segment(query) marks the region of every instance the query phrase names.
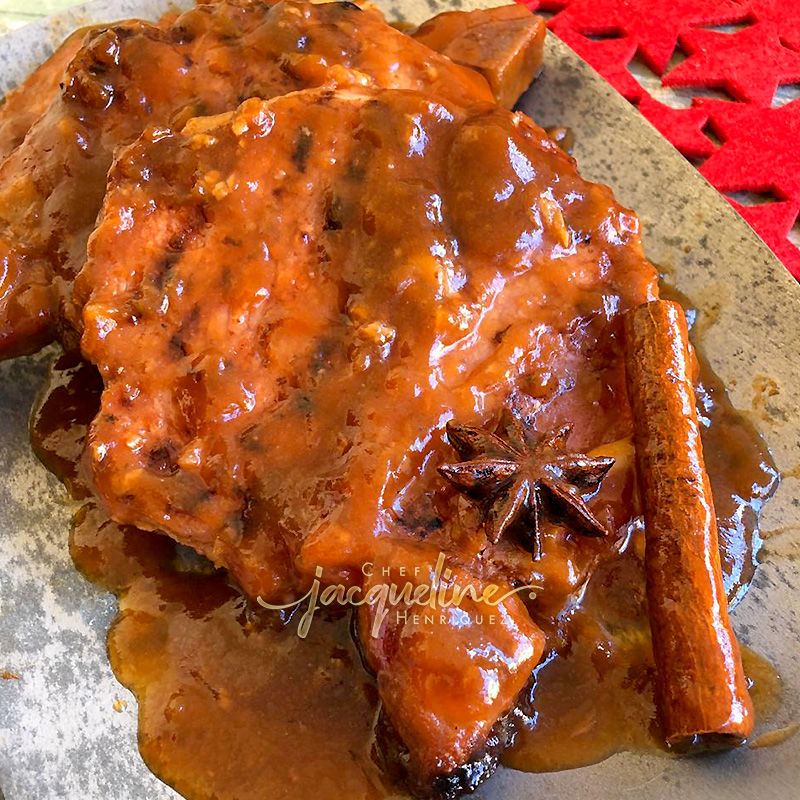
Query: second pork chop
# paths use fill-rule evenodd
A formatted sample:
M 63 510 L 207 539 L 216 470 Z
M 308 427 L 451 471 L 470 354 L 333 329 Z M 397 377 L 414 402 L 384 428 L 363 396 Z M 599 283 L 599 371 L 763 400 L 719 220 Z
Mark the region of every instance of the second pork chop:
M 33 352 L 52 338 L 63 312 L 74 324 L 76 317 L 70 313 L 71 282 L 84 261 L 86 241 L 102 201 L 106 176 L 115 148 L 132 142 L 147 125 L 164 125 L 193 116 L 229 111 L 251 95 L 266 98 L 309 86 L 359 84 L 420 89 L 460 102 L 493 102 L 493 96 L 482 76 L 452 62 L 390 27 L 376 11 L 361 11 L 351 3 L 314 4 L 289 0 L 279 3 L 225 1 L 196 7 L 157 26 L 142 22 L 121 23 L 90 35 L 66 71 L 61 92 L 0 168 L 0 258 L 5 265 L 0 280 L 0 358 Z M 68 341 L 72 339 L 70 324 L 60 326 Z

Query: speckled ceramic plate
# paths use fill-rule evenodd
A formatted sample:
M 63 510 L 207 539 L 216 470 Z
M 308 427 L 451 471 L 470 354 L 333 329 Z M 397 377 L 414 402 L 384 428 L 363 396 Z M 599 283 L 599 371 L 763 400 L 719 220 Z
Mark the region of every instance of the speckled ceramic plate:
M 800 579 L 793 568 L 800 548 L 798 481 L 800 474 L 800 360 L 794 351 L 800 341 L 800 289 L 746 224 L 659 134 L 572 52 L 550 36 L 545 73 L 520 104 L 540 125 L 566 124 L 577 134 L 576 154 L 584 176 L 610 184 L 621 201 L 638 211 L 645 225 L 647 254 L 700 309 L 701 343 L 717 372 L 731 388 L 736 405 L 750 414 L 768 442 L 785 479 L 763 516 L 767 555 L 749 594 L 736 610 L 734 620 L 740 639 L 773 662 L 785 682 L 783 709 L 767 726 L 774 730 L 800 721 Z M 86 582 L 73 567 L 66 548 L 70 510 L 63 489 L 35 460 L 28 445 L 27 414 L 44 372 L 45 355 L 0 365 L 0 624 L 0 670 L 18 674 L 19 680 L 0 680 L 0 799 L 13 800 L 161 800 L 178 797 L 147 770 L 136 749 L 136 701 L 113 678 L 106 656 L 105 635 L 116 602 Z M 722 756 L 678 761 L 653 755 L 619 754 L 596 766 L 560 773 L 531 776 L 502 769 L 478 796 L 485 798 L 678 800 L 743 799 L 795 800 L 800 794 L 800 739 L 798 735 L 775 747 L 742 750 Z M 168 0 L 104 0 L 0 38 L 0 92 L 17 83 L 70 31 L 79 25 L 129 16 L 154 17 L 168 5 Z M 417 22 L 446 8 L 480 5 L 480 0 L 378 0 L 389 16 Z M 117 698 L 129 701 L 120 714 L 113 707 Z

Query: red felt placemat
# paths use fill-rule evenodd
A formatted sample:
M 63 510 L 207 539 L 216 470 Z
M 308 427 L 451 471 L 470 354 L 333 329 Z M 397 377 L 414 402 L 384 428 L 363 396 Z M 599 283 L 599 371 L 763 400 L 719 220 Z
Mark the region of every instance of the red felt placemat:
M 800 0 L 518 0 L 532 9 L 552 13 L 548 26 L 642 112 L 646 118 L 722 192 L 796 277 L 800 280 L 800 251 L 788 237 L 800 214 L 800 97 L 782 106 L 773 105 L 777 87 L 787 84 L 800 84 Z M 660 78 L 662 86 L 695 89 L 714 89 L 725 93 L 730 101 L 694 96 L 688 108 L 672 108 L 651 96 L 628 69 L 636 56 Z M 709 29 L 727 26 L 723 31 Z

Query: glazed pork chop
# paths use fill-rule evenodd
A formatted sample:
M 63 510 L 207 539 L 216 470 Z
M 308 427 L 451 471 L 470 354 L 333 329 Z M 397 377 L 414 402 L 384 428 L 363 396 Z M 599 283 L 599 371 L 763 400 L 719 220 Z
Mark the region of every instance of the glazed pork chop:
M 197 6 L 177 18 L 167 18 L 158 26 L 140 22 L 118 24 L 91 35 L 68 65 L 60 93 L 0 167 L 0 253 L 5 267 L 0 281 L 0 358 L 33 352 L 51 339 L 59 326 L 66 345 L 73 343 L 69 305 L 72 279 L 84 262 L 86 242 L 103 198 L 107 173 L 115 149 L 136 139 L 147 125 L 181 124 L 193 116 L 227 112 L 250 96 L 265 98 L 312 86 L 358 85 L 416 89 L 457 103 L 493 102 L 493 95 L 484 78 L 388 26 L 377 11 L 362 11 L 350 3 L 311 4 L 289 0 L 280 3 L 227 1 Z M 52 87 L 53 77 L 76 45 L 73 39 L 37 80 Z M 529 24 L 540 30 L 541 22 L 528 15 Z M 6 137 L 16 142 L 19 131 Z
M 542 524 L 539 553 L 511 534 L 493 542 L 438 470 L 454 458 L 445 430 L 449 421 L 494 429 L 505 407 L 540 435 L 573 424 L 558 440 L 585 453 L 631 435 L 617 322 L 624 310 L 657 296 L 657 274 L 643 256 L 637 217 L 616 204 L 609 189 L 580 180 L 572 160 L 525 116 L 493 107 L 471 108 L 418 91 L 360 88 L 303 90 L 266 101 L 249 100 L 235 113 L 189 121 L 180 132 L 154 126 L 118 156 L 110 173 L 107 196 L 73 295 L 83 317 L 82 351 L 99 368 L 104 384 L 101 409 L 91 428 L 84 458 L 97 495 L 114 520 L 169 534 L 223 566 L 250 597 L 285 604 L 303 595 L 316 574 L 326 582 L 359 585 L 364 563 L 429 563 L 429 554 L 442 551 L 452 572 L 478 584 L 539 587 L 528 608 L 516 594 L 505 601 L 494 624 L 444 619 L 440 631 L 415 631 L 413 623 L 390 620 L 373 636 L 370 615 L 360 621 L 363 646 L 417 787 L 466 786 L 492 763 L 487 748 L 543 651 L 543 638 L 534 618 L 555 619 L 606 541 L 581 537 L 571 524 Z M 591 513 L 610 531 L 620 526 L 613 503 L 596 496 Z M 446 703 L 430 680 L 436 675 L 451 675 Z

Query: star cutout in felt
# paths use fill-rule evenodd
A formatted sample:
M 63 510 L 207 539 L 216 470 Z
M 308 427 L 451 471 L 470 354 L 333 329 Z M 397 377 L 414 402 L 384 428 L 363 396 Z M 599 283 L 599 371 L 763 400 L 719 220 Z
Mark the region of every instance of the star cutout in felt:
M 789 232 L 797 220 L 800 213 L 800 200 L 793 201 L 766 203 L 761 205 L 745 206 L 732 201 L 732 204 L 789 270 L 796 279 L 800 279 L 800 250 L 788 238 Z
M 612 39 L 592 40 L 567 28 L 559 31 L 559 38 L 596 70 L 619 92 L 632 103 L 638 100 L 645 94 L 642 87 L 629 71 L 627 66 L 636 53 L 638 45 L 634 39 L 626 37 Z
M 753 105 L 737 102 L 707 98 L 695 98 L 692 102 L 692 108 L 703 110 L 708 113 L 709 120 L 716 136 L 724 143 L 732 140 L 750 129 L 754 116 L 763 109 Z
M 758 22 L 771 24 L 775 27 L 782 42 L 792 48 L 800 51 L 800 4 L 795 0 L 746 0 L 752 18 Z
M 688 158 L 706 158 L 714 152 L 714 145 L 702 131 L 708 120 L 709 112 L 700 108 L 673 109 L 657 101 L 645 94 L 638 104 L 639 111 L 669 140 L 672 145 Z
M 574 0 L 549 21 L 549 26 L 560 38 L 567 29 L 588 36 L 596 35 L 629 36 L 636 41 L 643 60 L 659 75 L 663 73 L 676 46 L 679 35 L 694 26 L 720 25 L 744 21 L 748 15 L 747 8 L 731 0 Z
M 775 27 L 768 24 L 758 24 L 747 27 L 736 33 L 731 34 L 702 30 L 692 30 L 681 34 L 679 41 L 689 58 L 667 73 L 662 80 L 664 86 L 680 87 L 689 86 L 723 87 L 737 99 L 764 106 L 770 105 L 778 85 L 800 80 L 800 53 L 782 46 Z
M 679 39 L 690 57 L 666 76 L 665 85 L 723 86 L 735 96 L 768 106 L 778 84 L 794 81 L 795 56 L 800 56 L 800 0 L 587 0 L 521 0 L 527 4 L 555 14 L 548 26 L 627 98 L 685 155 L 691 158 L 708 158 L 700 171 L 722 192 L 748 191 L 773 193 L 778 202 L 755 206 L 735 206 L 800 281 L 800 252 L 786 237 L 797 217 L 796 208 L 800 199 L 800 99 L 780 108 L 763 108 L 749 103 L 696 99 L 690 109 L 673 109 L 656 101 L 627 73 L 633 47 L 652 69 L 662 75 Z M 699 27 L 743 22 L 756 24 L 734 35 L 695 30 Z M 724 144 L 718 148 L 702 133 L 708 122 Z
M 708 111 L 712 128 L 724 142 L 700 168 L 700 172 L 721 192 L 747 191 L 758 192 L 772 192 L 780 199 L 800 199 L 800 98 L 780 108 L 760 108 L 740 103 L 701 99 L 694 102 L 695 107 Z

